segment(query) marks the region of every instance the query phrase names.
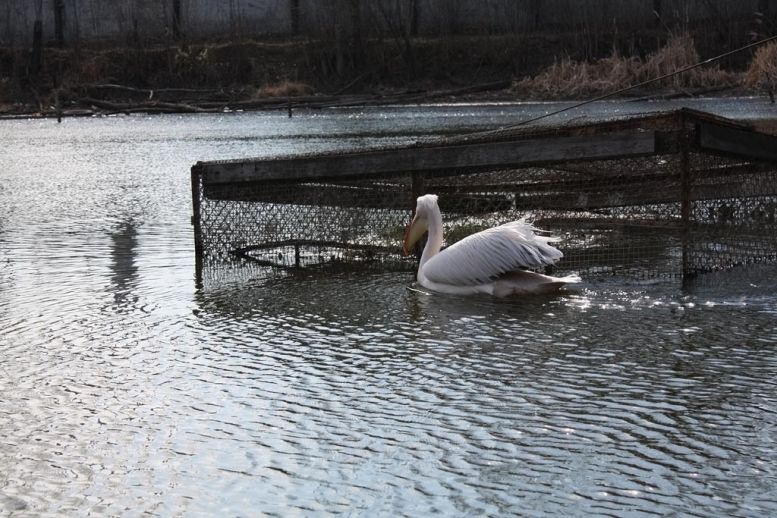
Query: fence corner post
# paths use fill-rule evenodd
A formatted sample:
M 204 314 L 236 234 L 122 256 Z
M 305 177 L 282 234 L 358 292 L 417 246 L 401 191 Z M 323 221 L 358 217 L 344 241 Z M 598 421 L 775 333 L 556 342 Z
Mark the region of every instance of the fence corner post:
M 200 162 L 195 163 L 191 168 L 192 209 L 191 222 L 193 229 L 195 252 L 195 268 L 196 284 L 198 288 L 202 286 L 203 248 L 201 226 L 201 211 L 200 211 L 202 191 L 202 170 Z

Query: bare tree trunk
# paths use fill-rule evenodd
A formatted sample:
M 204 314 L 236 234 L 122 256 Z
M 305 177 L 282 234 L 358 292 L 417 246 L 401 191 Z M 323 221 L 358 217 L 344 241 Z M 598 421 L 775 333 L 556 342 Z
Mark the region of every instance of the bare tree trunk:
M 365 44 L 363 30 L 361 11 L 361 4 L 360 0 L 349 0 L 350 20 L 351 29 L 350 40 L 350 51 L 353 68 L 360 69 L 365 61 L 365 50 L 364 48 Z
M 32 51 L 30 61 L 30 67 L 29 71 L 32 76 L 37 76 L 41 71 L 43 64 L 43 29 L 42 18 L 43 0 L 38 0 L 36 12 L 36 18 L 33 27 L 33 36 Z
M 10 49 L 10 72 L 11 84 L 15 90 L 19 85 L 18 61 L 15 38 L 14 34 L 11 30 L 11 3 L 7 1 L 5 7 L 6 19 L 5 17 L 6 25 L 6 32 L 9 36 L 9 40 L 8 45 Z
M 530 5 L 530 10 L 529 14 L 530 26 L 532 30 L 536 31 L 540 30 L 542 22 L 542 4 L 541 0 L 531 0 Z
M 338 75 L 344 75 L 348 69 L 358 69 L 364 62 L 364 43 L 360 0 L 339 0 L 331 2 L 332 16 L 334 25 L 335 47 L 335 68 Z
M 755 41 L 764 37 L 770 34 L 774 28 L 774 23 L 771 17 L 770 6 L 771 2 L 768 0 L 759 0 L 757 4 L 757 10 L 754 14 L 753 26 L 751 40 Z
M 447 32 L 449 37 L 459 34 L 460 16 L 460 2 L 457 0 L 449 0 L 446 3 Z
M 174 40 L 178 43 L 182 38 L 182 33 L 181 0 L 172 0 L 172 32 Z
M 55 27 L 55 38 L 56 42 L 59 47 L 64 47 L 65 41 L 65 4 L 64 0 L 53 0 L 54 21 Z
M 419 33 L 419 25 L 420 9 L 419 0 L 411 0 L 410 13 L 410 37 L 417 37 Z
M 128 44 L 138 48 L 140 44 L 139 25 L 138 21 L 140 8 L 138 4 L 138 0 L 132 0 L 128 6 L 128 15 L 127 17 L 130 25 L 126 36 Z
M 412 42 L 412 37 L 416 36 L 418 32 L 418 0 L 410 0 L 410 3 L 407 15 L 409 20 L 405 19 L 400 22 L 400 29 L 404 46 L 405 60 L 407 64 L 411 78 L 415 78 L 417 70 L 416 65 L 415 54 Z
M 342 9 L 340 9 L 340 1 L 334 2 L 335 8 L 335 12 L 333 13 L 334 19 L 335 47 L 335 70 L 338 75 L 343 75 L 345 68 L 345 57 L 344 30 L 342 16 Z
M 11 2 L 7 1 L 5 3 L 5 13 L 6 11 L 5 17 L 6 27 L 5 31 L 9 38 L 9 44 L 8 44 L 11 49 L 15 49 L 15 42 L 14 33 L 11 29 Z
M 377 3 L 376 6 L 377 11 L 381 16 L 389 35 L 396 43 L 399 48 L 402 49 L 403 57 L 408 68 L 410 77 L 415 77 L 416 66 L 415 65 L 415 55 L 412 43 L 413 32 L 417 30 L 418 0 L 396 0 L 392 3 L 386 2 Z
M 80 47 L 80 30 L 79 7 L 78 0 L 72 0 L 71 19 L 72 17 L 72 33 L 71 37 L 72 47 L 74 51 L 74 60 L 76 69 L 80 69 L 80 62 L 81 58 Z
M 291 30 L 292 35 L 298 35 L 300 32 L 300 4 L 299 0 L 290 0 L 290 10 Z
M 233 40 L 235 41 L 241 37 L 241 24 L 240 15 L 239 0 L 229 0 L 229 15 L 231 35 Z

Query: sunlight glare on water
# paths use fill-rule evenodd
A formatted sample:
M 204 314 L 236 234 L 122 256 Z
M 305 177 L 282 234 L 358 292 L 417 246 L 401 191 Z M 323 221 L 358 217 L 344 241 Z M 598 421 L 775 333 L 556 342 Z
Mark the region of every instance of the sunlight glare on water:
M 0 122 L 0 395 L 0 514 L 201 514 L 208 515 L 352 513 L 363 515 L 634 515 L 767 516 L 777 513 L 777 352 L 777 269 L 768 266 L 709 275 L 682 289 L 675 280 L 627 281 L 610 278 L 590 279 L 562 296 L 521 301 L 429 294 L 414 288 L 412 273 L 299 273 L 225 280 L 196 288 L 188 168 L 196 161 L 409 141 L 431 132 L 509 124 L 526 115 L 508 107 L 440 107 L 424 108 L 302 113 L 290 120 L 278 114 L 147 117 Z

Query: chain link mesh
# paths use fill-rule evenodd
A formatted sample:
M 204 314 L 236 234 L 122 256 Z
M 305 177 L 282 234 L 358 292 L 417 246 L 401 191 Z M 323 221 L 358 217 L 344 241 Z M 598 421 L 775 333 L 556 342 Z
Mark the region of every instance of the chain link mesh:
M 346 180 L 252 181 L 222 184 L 204 182 L 202 177 L 193 173 L 194 191 L 199 231 L 201 264 L 208 268 L 231 262 L 248 262 L 268 269 L 356 267 L 413 270 L 416 261 L 400 255 L 404 227 L 409 221 L 417 194 L 438 193 L 448 246 L 471 233 L 522 217 L 558 237 L 564 257 L 553 269 L 558 273 L 576 272 L 582 275 L 620 274 L 641 277 L 687 274 L 728 268 L 736 265 L 777 260 L 777 165 L 773 162 L 712 153 L 692 144 L 685 155 L 679 144 L 655 155 L 580 161 L 576 160 L 521 168 L 400 173 Z M 640 123 L 616 121 L 610 129 L 643 131 L 647 128 L 678 131 L 685 128 L 694 142 L 694 127 L 671 117 L 650 117 Z M 532 138 L 532 131 L 513 132 L 512 138 Z M 573 130 L 582 135 L 591 130 L 584 127 Z M 552 135 L 552 130 L 544 128 L 537 134 Z M 572 130 L 563 127 L 557 131 L 568 135 Z M 598 123 L 596 131 L 608 128 Z M 450 142 L 461 143 L 460 136 Z
M 412 204 L 409 174 L 393 178 L 343 181 L 290 182 L 245 182 L 237 186 L 233 184 L 200 186 L 201 235 L 205 262 L 211 264 L 239 259 L 280 268 L 346 265 L 355 265 L 389 267 L 391 262 L 400 263 L 399 246 Z

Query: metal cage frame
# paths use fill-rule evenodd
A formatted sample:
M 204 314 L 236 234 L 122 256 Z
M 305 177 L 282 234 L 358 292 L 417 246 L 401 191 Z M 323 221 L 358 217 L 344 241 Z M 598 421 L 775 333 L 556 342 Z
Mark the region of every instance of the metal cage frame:
M 558 246 L 566 256 L 557 264 L 556 271 L 574 271 L 585 275 L 622 274 L 633 276 L 678 275 L 687 276 L 742 264 L 777 260 L 777 138 L 734 121 L 690 109 L 586 124 L 514 128 L 425 141 L 414 145 L 258 159 L 199 162 L 191 168 L 194 237 L 198 279 L 203 269 L 231 262 L 250 262 L 271 270 L 308 267 L 360 266 L 411 269 L 415 262 L 400 256 L 401 231 L 411 216 L 417 196 L 429 192 L 439 194 L 448 243 L 482 228 L 523 217 L 563 238 Z

